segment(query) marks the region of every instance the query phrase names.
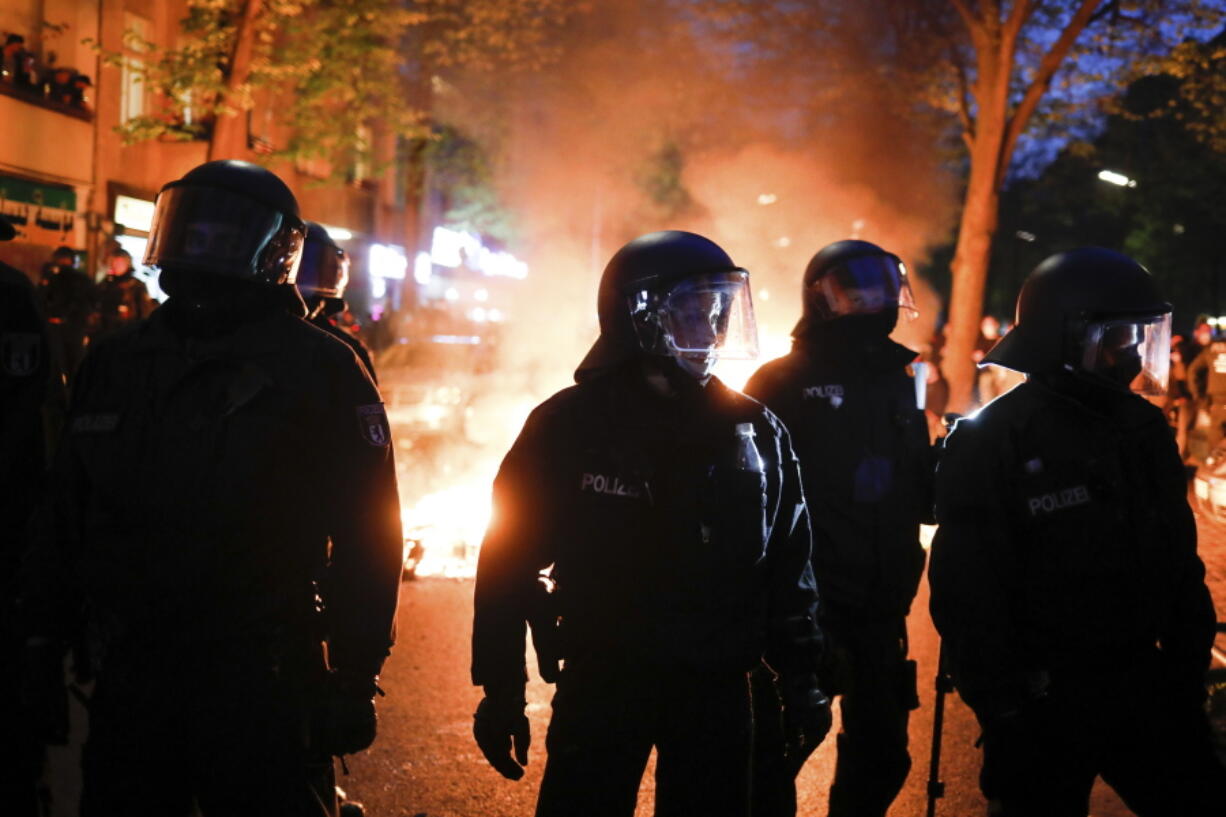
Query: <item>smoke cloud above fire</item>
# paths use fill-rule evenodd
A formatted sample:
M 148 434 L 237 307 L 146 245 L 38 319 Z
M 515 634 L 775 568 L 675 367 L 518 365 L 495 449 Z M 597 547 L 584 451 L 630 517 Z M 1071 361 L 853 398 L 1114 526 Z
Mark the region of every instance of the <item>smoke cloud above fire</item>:
M 505 363 L 531 373 L 531 390 L 542 396 L 565 385 L 597 332 L 595 305 L 600 270 L 619 246 L 638 235 L 660 229 L 688 229 L 711 237 L 751 272 L 765 359 L 787 351 L 787 336 L 800 312 L 800 276 L 810 256 L 829 242 L 852 237 L 873 241 L 901 255 L 912 270 L 924 260 L 927 249 L 947 236 L 954 211 L 957 181 L 940 165 L 939 132 L 917 106 L 897 97 L 857 38 L 775 28 L 743 29 L 693 14 L 692 5 L 638 0 L 597 0 L 568 26 L 559 62 L 531 75 L 460 78 L 438 97 L 438 114 L 478 140 L 493 159 L 501 198 L 514 215 L 518 237 L 514 251 L 529 261 L 531 274 L 509 311 L 503 346 Z M 930 289 L 916 281 L 923 319 L 900 328 L 898 338 L 915 348 L 930 337 L 939 305 Z M 871 21 L 855 18 L 849 1 L 840 25 L 863 32 Z
M 499 327 L 499 363 L 467 405 L 464 439 L 443 443 L 436 451 L 423 440 L 401 456 L 406 530 L 440 563 L 422 565 L 420 572 L 471 575 L 477 536 L 454 531 L 454 519 L 482 518 L 493 474 L 533 405 L 572 383 L 573 372 L 598 334 L 596 296 L 601 270 L 618 248 L 638 235 L 662 229 L 687 229 L 712 238 L 751 273 L 762 355 L 759 361 L 721 361 L 716 374 L 738 388 L 761 362 L 788 352 L 791 330 L 800 314 L 801 275 L 811 255 L 830 242 L 851 237 L 874 241 L 901 256 L 912 270 L 923 261 L 928 247 L 946 239 L 954 211 L 957 182 L 941 167 L 940 134 L 918 105 L 897 93 L 863 44 L 877 39 L 864 3 L 847 0 L 839 36 L 806 33 L 804 27 L 766 19 L 748 29 L 693 14 L 699 4 L 657 0 L 595 0 L 570 23 L 560 43 L 561 59 L 541 71 L 524 75 L 452 77 L 437 84 L 436 117 L 480 144 L 494 169 L 499 198 L 512 215 L 516 236 L 509 249 L 529 263 L 530 273 L 498 307 L 507 317 Z M 914 280 L 923 316 L 894 335 L 917 350 L 930 338 L 939 306 L 931 290 Z

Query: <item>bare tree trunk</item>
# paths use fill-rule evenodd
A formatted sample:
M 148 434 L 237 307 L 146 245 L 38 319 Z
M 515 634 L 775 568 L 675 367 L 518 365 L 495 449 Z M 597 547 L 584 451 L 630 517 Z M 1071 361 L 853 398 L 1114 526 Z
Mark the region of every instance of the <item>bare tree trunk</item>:
M 948 318 L 948 332 L 942 358 L 942 370 L 950 386 L 949 410 L 962 413 L 970 409 L 976 370 L 972 355 L 978 337 L 992 243 L 998 220 L 999 184 L 1001 153 L 1008 127 L 1008 86 L 1013 46 L 1008 37 L 1001 39 L 999 31 L 986 33 L 980 44 L 976 88 L 979 110 L 970 144 L 970 174 L 965 195 L 952 270 L 952 292 Z
M 993 238 L 998 224 L 999 191 L 1018 140 L 1076 39 L 1092 20 L 1102 0 L 1081 0 L 1065 28 L 1043 57 L 1015 109 L 1010 111 L 1009 84 L 1014 68 L 1018 38 L 1037 7 L 1033 0 L 1015 0 L 1002 19 L 1003 6 L 996 0 L 987 0 L 977 6 L 962 0 L 950 0 L 969 30 L 978 65 L 973 94 L 979 110 L 972 123 L 964 105 L 964 121 L 969 125 L 966 138 L 970 154 L 970 172 L 952 270 L 952 287 L 947 336 L 941 368 L 950 386 L 949 411 L 964 412 L 970 408 L 976 371 L 972 355 L 978 337 Z
M 243 158 L 247 153 L 248 122 L 246 107 L 234 103 L 239 89 L 246 81 L 249 75 L 256 34 L 256 20 L 262 8 L 262 0 L 245 0 L 236 27 L 234 45 L 229 65 L 224 102 L 233 106 L 235 112 L 219 114 L 215 121 L 207 155 L 208 160 Z
M 950 386 L 949 411 L 964 413 L 971 407 L 976 370 L 972 355 L 978 339 L 992 243 L 997 224 L 998 192 L 994 184 L 975 186 L 976 169 L 972 166 L 972 178 L 964 202 L 956 250 L 952 268 L 952 291 L 949 309 L 947 336 L 942 357 L 942 370 Z

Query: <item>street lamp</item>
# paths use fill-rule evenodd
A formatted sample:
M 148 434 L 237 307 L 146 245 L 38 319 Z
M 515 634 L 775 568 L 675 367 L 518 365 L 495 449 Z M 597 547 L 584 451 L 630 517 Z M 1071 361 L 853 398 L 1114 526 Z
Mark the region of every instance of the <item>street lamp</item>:
M 1104 169 L 1097 174 L 1098 179 L 1105 182 L 1122 187 L 1136 188 L 1138 182 L 1121 173 L 1115 171 Z

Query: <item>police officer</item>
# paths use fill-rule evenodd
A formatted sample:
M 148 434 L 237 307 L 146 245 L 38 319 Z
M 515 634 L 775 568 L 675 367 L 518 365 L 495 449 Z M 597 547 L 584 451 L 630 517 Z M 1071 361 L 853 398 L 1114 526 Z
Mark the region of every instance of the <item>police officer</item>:
M 1125 255 L 1099 248 L 1081 248 L 1050 257 L 1029 274 L 1017 301 L 1017 325 L 984 359 L 1029 375 L 1027 381 L 956 426 L 947 442 L 936 480 L 938 522 L 930 571 L 932 615 L 946 645 L 956 685 L 984 728 L 981 789 L 1002 816 L 1084 817 L 1094 777 L 1101 775 L 1137 815 L 1219 815 L 1226 776 L 1214 757 L 1202 702 L 1215 622 L 1179 456 L 1160 411 L 1132 391 L 1164 389 L 1169 357 L 1170 309 L 1147 271 Z
M 44 742 L 63 742 L 67 729 L 67 699 L 63 684 L 62 654 L 28 653 L 13 620 L 12 601 L 31 510 L 38 504 L 45 490 L 49 428 L 58 419 L 56 383 L 44 325 L 30 280 L 20 271 L 0 262 L 0 486 L 0 606 L 0 652 L 5 658 L 0 677 L 0 722 L 6 724 L 0 736 L 0 800 L 15 816 L 34 817 L 41 813 L 39 783 L 45 759 Z M 13 227 L 0 217 L 0 241 L 14 238 Z M 22 683 L 23 677 L 28 681 L 38 677 L 38 684 Z
M 91 343 L 148 317 L 155 306 L 144 283 L 135 276 L 131 255 L 123 248 L 116 248 L 110 253 L 105 280 L 97 286 L 97 313 L 96 326 L 91 335 Z
M 716 357 L 757 352 L 747 275 L 713 242 L 692 233 L 671 231 L 648 234 L 626 244 L 610 261 L 601 280 L 598 302 L 601 335 L 576 372 L 577 383 L 537 407 L 504 460 L 494 485 L 495 516 L 480 553 L 475 596 L 472 678 L 486 693 L 475 715 L 474 736 L 491 765 L 512 780 L 522 776 L 530 739 L 525 707 L 525 621 L 530 624 L 544 679 L 558 680 L 537 815 L 633 815 L 641 777 L 653 746 L 658 750 L 656 798 L 657 815 L 746 815 L 749 807 L 749 762 L 752 728 L 747 673 L 764 657 L 781 678 L 792 753 L 807 753 L 829 729 L 829 710 L 815 677 L 821 637 L 814 620 L 816 592 L 809 562 L 809 527 L 796 463 L 786 431 L 771 413 L 710 376 Z M 553 593 L 541 593 L 538 574 L 549 567 Z
M 159 266 L 168 301 L 135 330 L 100 342 L 82 366 L 56 466 L 55 539 L 30 554 L 24 610 L 32 636 L 44 639 L 87 626 L 95 649 L 98 677 L 83 765 L 82 814 L 187 815 L 194 800 L 202 815 L 326 814 L 309 781 L 308 758 L 362 750 L 375 738 L 375 681 L 390 647 L 403 544 L 387 423 L 377 391 L 348 348 L 284 311 L 283 295 L 297 271 L 305 229 L 292 193 L 274 174 L 246 162 L 220 161 L 203 164 L 163 188 L 157 200 L 146 263 Z
M 349 260 L 346 253 L 336 245 L 323 227 L 315 222 L 307 221 L 301 262 L 294 283 L 286 286 L 286 304 L 292 314 L 300 314 L 304 302 L 308 322 L 349 346 L 373 381 L 375 377 L 368 351 L 358 338 L 336 326 L 329 315 L 344 309 L 343 295 L 348 279 Z M 361 804 L 346 800 L 345 792 L 336 786 L 335 766 L 331 754 L 320 752 L 308 760 L 313 779 L 311 784 L 319 793 L 321 799 L 330 804 L 335 800 L 339 809 L 339 817 L 359 817 L 364 813 Z
M 828 693 L 841 694 L 842 720 L 834 782 L 829 795 L 829 815 L 883 815 L 903 785 L 910 767 L 907 726 L 909 711 L 917 706 L 915 664 L 907 658 L 906 618 L 923 569 L 924 553 L 918 541 L 918 525 L 931 514 L 931 459 L 926 419 L 916 394 L 927 385 L 910 367 L 917 353 L 889 339 L 901 310 L 914 311 L 905 269 L 898 257 L 867 241 L 847 240 L 828 245 L 810 260 L 803 277 L 803 314 L 795 329 L 792 353 L 765 365 L 750 379 L 745 391 L 774 411 L 791 432 L 801 467 L 814 533 L 813 566 L 822 595 L 821 628 L 828 638 L 826 670 L 821 675 Z M 780 775 L 765 736 L 759 742 L 760 814 L 795 814 L 793 775 Z M 759 675 L 759 701 L 771 702 Z
M 96 294 L 94 285 L 89 276 L 76 268 L 76 255 L 70 247 L 62 246 L 55 249 L 49 262 L 43 266 L 39 283 L 40 306 L 49 325 L 49 339 L 52 345 L 52 351 L 70 380 L 74 376 L 86 349 L 88 329 L 95 305 Z
M 369 349 L 357 336 L 337 325 L 334 318 L 347 308 L 344 295 L 349 279 L 350 260 L 347 253 L 337 245 L 321 224 L 308 221 L 302 261 L 296 283 L 298 290 L 306 304 L 308 321 L 342 341 L 352 349 L 364 366 L 371 379 L 377 381 Z
M 1204 460 L 1226 436 L 1226 340 L 1219 339 L 1211 341 L 1199 351 L 1187 369 L 1187 383 L 1195 413 L 1193 431 L 1195 453 L 1197 459 Z

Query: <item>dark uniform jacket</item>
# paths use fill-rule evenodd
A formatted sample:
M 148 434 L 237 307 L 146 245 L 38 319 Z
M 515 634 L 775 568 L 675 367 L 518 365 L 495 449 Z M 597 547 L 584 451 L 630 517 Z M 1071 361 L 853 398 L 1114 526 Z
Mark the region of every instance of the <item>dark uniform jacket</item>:
M 916 353 L 884 338 L 871 344 L 829 344 L 798 338 L 790 355 L 765 364 L 748 382 L 745 392 L 762 401 L 785 423 L 801 463 L 805 493 L 814 531 L 813 564 L 822 598 L 824 620 L 900 617 L 907 614 L 923 569 L 924 553 L 918 538 L 918 524 L 931 516 L 931 457 L 926 418 L 917 405 L 916 382 L 908 367 Z
M 348 348 L 298 318 L 276 310 L 217 338 L 185 340 L 171 331 L 166 306 L 137 327 L 97 345 L 82 366 L 57 467 L 56 545 L 32 560 L 33 585 L 50 598 L 44 616 L 72 611 L 81 598 L 104 643 L 148 640 L 226 650 L 261 649 L 283 637 L 299 638 L 312 627 L 317 579 L 321 581 L 333 667 L 376 674 L 391 645 L 403 545 L 390 440 L 379 394 Z
M 44 267 L 39 284 L 40 298 L 45 317 L 50 321 L 83 331 L 95 306 L 95 285 L 86 274 L 74 268 L 49 264 Z
M 49 393 L 53 391 L 52 368 L 43 321 L 36 304 L 33 286 L 21 271 L 0 263 L 0 487 L 0 577 L 0 584 L 7 590 L 15 575 L 28 517 L 38 501 L 44 482 L 47 458 L 46 414 Z
M 1034 694 L 1034 678 L 1082 678 L 1154 659 L 1193 690 L 1201 686 L 1214 634 L 1214 613 L 1196 546 L 1196 528 L 1186 500 L 1186 480 L 1180 458 L 1161 412 L 1139 397 L 1086 386 L 1067 376 L 1059 391 L 1032 379 L 991 403 L 972 419 L 961 419 L 947 441 L 937 475 L 937 531 L 930 570 L 932 616 L 947 646 L 960 693 L 979 712 L 1006 711 Z
M 778 672 L 814 672 L 821 638 L 814 622 L 816 591 L 809 564 L 810 534 L 797 465 L 785 430 L 767 409 L 713 379 L 671 401 L 653 394 L 634 363 L 557 393 L 533 412 L 501 467 L 494 486 L 495 515 L 481 551 L 476 585 L 472 676 L 476 685 L 523 685 L 525 678 L 525 621 L 537 616 L 536 574 L 550 565 L 557 584 L 549 617 L 560 616 L 556 651 L 571 666 L 596 666 L 636 675 L 656 670 L 681 674 L 724 671 L 746 672 L 765 657 Z M 765 474 L 737 470 L 735 426 L 752 422 Z
M 374 369 L 370 351 L 360 338 L 340 327 L 327 315 L 321 314 L 309 320 L 311 324 L 324 331 L 346 344 L 358 358 L 372 380 L 377 383 L 377 377 Z
M 97 300 L 98 316 L 95 337 L 101 337 L 112 333 L 131 323 L 142 320 L 150 315 L 155 305 L 149 295 L 145 284 L 130 272 L 121 276 L 109 276 L 97 287 Z

